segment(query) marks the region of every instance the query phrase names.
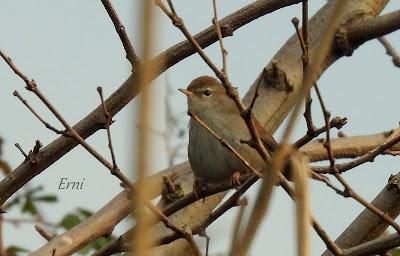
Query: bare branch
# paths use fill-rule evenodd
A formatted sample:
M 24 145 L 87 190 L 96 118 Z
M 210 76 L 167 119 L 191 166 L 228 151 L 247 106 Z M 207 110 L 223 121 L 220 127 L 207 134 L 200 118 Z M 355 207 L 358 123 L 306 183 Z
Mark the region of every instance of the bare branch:
M 386 50 L 387 56 L 388 54 L 391 58 L 392 56 L 392 61 L 395 66 L 400 68 L 400 56 L 396 50 L 388 40 L 383 36 L 378 38 L 379 42 L 383 45 Z
M 359 23 L 340 28 L 336 36 L 337 47 L 346 55 L 351 55 L 354 49 L 364 42 L 373 39 L 383 36 L 399 29 L 400 29 L 400 10 L 398 10 L 393 12 L 380 16 L 374 18 L 368 19 Z
M 388 223 L 367 208 L 365 208 L 353 221 L 340 236 L 336 239 L 336 243 L 343 248 L 350 248 L 352 247 L 380 237 L 388 227 Z M 370 204 L 384 212 L 386 212 L 388 217 L 395 219 L 400 213 L 400 195 L 399 191 L 400 177 L 400 173 L 395 176 L 393 174 L 389 179 L 386 185 Z M 327 256 L 332 255 L 329 251 L 325 251 L 323 256 Z
M 49 241 L 56 235 L 54 234 L 53 234 L 46 229 L 46 228 L 39 224 L 35 225 L 35 230 L 44 238 L 48 241 Z
M 14 90 L 13 95 L 17 97 L 31 112 L 44 126 L 57 134 L 68 136 L 68 134 L 64 131 L 59 130 L 55 128 L 52 126 L 41 117 L 29 104 L 28 101 L 23 98 L 22 97 L 18 92 L 18 91 Z
M 127 34 L 124 26 L 120 20 L 117 13 L 109 0 L 101 0 L 102 3 L 112 21 L 115 28 L 119 36 L 124 48 L 126 53 L 126 57 L 131 64 L 133 69 L 134 69 L 138 68 L 140 61 L 136 54 L 132 44 Z
M 113 170 L 118 169 L 118 166 L 117 166 L 115 154 L 113 149 L 112 140 L 111 134 L 110 127 L 112 120 L 110 115 L 105 104 L 103 94 L 102 87 L 98 86 L 97 89 L 98 92 L 101 100 L 101 104 L 103 109 L 104 115 L 106 121 L 105 125 L 107 132 L 108 143 L 108 147 L 109 147 L 112 160 Z
M 374 160 L 376 156 L 382 154 L 387 150 L 399 142 L 400 142 L 400 128 L 397 128 L 384 142 L 372 150 L 366 153 L 353 161 L 346 163 L 340 164 L 336 164 L 335 167 L 339 173 L 342 173 L 354 168 L 354 167 L 358 166 L 367 162 L 370 162 Z M 335 173 L 335 169 L 334 171 L 330 166 L 328 167 L 313 167 L 312 170 L 318 173 Z

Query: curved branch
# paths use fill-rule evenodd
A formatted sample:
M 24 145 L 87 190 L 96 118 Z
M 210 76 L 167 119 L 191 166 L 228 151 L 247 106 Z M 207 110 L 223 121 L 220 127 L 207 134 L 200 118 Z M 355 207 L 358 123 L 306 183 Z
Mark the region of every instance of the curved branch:
M 400 29 L 400 10 L 398 10 L 381 16 L 375 17 L 377 18 L 368 19 L 358 24 L 351 25 L 345 29 L 349 43 L 354 47 L 356 47 L 364 42 L 393 32 Z
M 366 208 L 360 214 L 336 240 L 335 242 L 342 248 L 349 248 L 360 244 L 381 236 L 384 231 L 388 228 L 388 223 L 387 223 Z M 395 176 L 391 176 L 388 181 L 388 183 L 374 199 L 371 204 L 387 214 L 394 220 L 400 213 L 400 189 L 399 185 L 400 179 L 400 172 Z M 327 250 L 322 256 L 328 256 L 333 255 Z

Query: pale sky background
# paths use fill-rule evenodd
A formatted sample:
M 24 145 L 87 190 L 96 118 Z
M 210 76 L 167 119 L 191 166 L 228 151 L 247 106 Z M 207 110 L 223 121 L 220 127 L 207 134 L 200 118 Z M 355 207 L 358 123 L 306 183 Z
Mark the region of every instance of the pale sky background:
M 114 28 L 100 1 L 0 0 L 0 48 L 5 51 L 28 76 L 35 79 L 38 85 L 71 124 L 75 123 L 100 103 L 95 87 L 101 84 L 107 97 L 129 76 L 129 64 Z M 373 40 L 358 48 L 351 58 L 342 58 L 324 73 L 319 83 L 327 105 L 333 116 L 346 116 L 349 122 L 342 130 L 348 135 L 368 134 L 382 132 L 396 127 L 400 120 L 398 116 L 399 69 L 395 68 L 377 40 Z M 55 222 L 68 212 L 77 207 L 85 207 L 94 211 L 100 208 L 121 190 L 116 179 L 88 153 L 77 147 L 34 179 L 29 186 L 43 184 L 47 192 L 57 194 L 60 203 L 40 208 L 48 220 Z M 225 46 L 229 52 L 228 63 L 231 81 L 238 86 L 242 96 L 274 54 L 294 32 L 290 19 L 295 16 L 301 17 L 301 5 L 295 5 L 278 11 L 258 19 L 235 32 L 233 37 L 225 39 Z M 34 117 L 12 94 L 16 88 L 46 119 L 57 127 L 62 127 L 34 96 L 25 90 L 23 82 L 13 74 L 4 62 L 0 60 L 0 136 L 5 139 L 4 157 L 14 169 L 24 159 L 14 146 L 17 141 L 27 152 L 38 138 L 45 145 L 58 137 L 42 126 Z M 260 255 L 266 250 L 279 255 L 295 255 L 294 210 L 293 203 L 279 187 L 274 195 L 268 216 L 263 223 L 252 250 L 252 255 Z M 324 185 L 312 182 L 312 211 L 332 238 L 336 238 L 363 208 L 352 199 L 343 199 Z M 344 175 L 356 191 L 370 201 L 386 183 L 389 176 L 399 171 L 397 158 L 380 156 L 372 163 L 368 163 Z M 195 77 L 213 73 L 195 54 L 169 69 L 167 75 L 173 89 L 172 96 L 174 114 L 181 120 L 184 128 L 187 121 L 185 99 L 176 89 L 186 86 Z M 136 98 L 130 106 L 117 114 L 112 130 L 115 150 L 121 170 L 130 170 L 131 160 L 135 155 L 131 145 L 133 133 L 137 132 L 133 123 Z M 175 0 L 177 11 L 184 19 L 189 29 L 194 33 L 210 25 L 212 16 L 211 1 L 191 1 Z M 113 2 L 131 37 L 136 50 L 140 50 L 140 1 L 119 0 Z M 228 248 L 235 209 L 226 214 L 212 225 L 207 232 L 211 237 L 210 252 L 223 252 Z M 46 241 L 34 231 L 33 225 L 23 225 L 17 228 L 5 225 L 5 243 L 36 249 Z M 183 36 L 158 9 L 158 52 L 182 40 Z M 157 108 L 157 129 L 163 129 L 163 99 L 165 91 L 165 75 L 151 86 L 155 94 L 153 101 Z M 162 140 L 158 135 L 153 137 L 154 146 L 152 172 L 166 168 L 167 162 Z M 84 191 L 59 191 L 57 187 L 61 177 L 86 181 Z M 223 17 L 253 1 L 236 1 L 220 0 L 219 5 L 219 17 Z M 87 141 L 109 158 L 105 132 L 100 130 Z M 324 243 L 313 233 L 313 256 L 325 251 Z M 221 63 L 218 45 L 214 44 L 206 50 L 217 63 Z M 400 52 L 400 36 L 398 31 L 387 37 Z M 310 1 L 310 14 L 314 13 L 327 1 Z M 383 13 L 400 9 L 400 2 L 392 0 Z M 303 121 L 298 124 L 295 134 L 296 139 L 305 133 L 305 126 Z M 323 124 L 319 108 L 315 107 L 315 122 Z M 256 189 L 256 185 L 246 194 L 252 202 Z M 127 228 L 119 226 L 113 234 L 118 235 Z M 19 216 L 18 211 L 12 211 L 8 214 L 13 217 Z M 188 159 L 183 156 L 178 162 Z M 279 139 L 280 129 L 275 136 Z

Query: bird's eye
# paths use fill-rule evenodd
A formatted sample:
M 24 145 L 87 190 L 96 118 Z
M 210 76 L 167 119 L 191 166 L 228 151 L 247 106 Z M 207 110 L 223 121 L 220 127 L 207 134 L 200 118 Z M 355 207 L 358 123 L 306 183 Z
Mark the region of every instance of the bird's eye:
M 209 96 L 211 96 L 211 91 L 207 89 L 203 91 L 203 94 L 208 97 Z

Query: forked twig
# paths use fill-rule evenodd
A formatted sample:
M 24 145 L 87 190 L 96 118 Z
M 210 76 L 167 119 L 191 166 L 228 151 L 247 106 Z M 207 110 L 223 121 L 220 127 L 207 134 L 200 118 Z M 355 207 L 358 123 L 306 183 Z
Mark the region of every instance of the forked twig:
M 320 103 L 324 118 L 325 124 L 328 128 L 326 132 L 326 140 L 324 146 L 327 151 L 330 164 L 330 168 L 333 170 L 333 174 L 337 180 L 341 183 L 344 188 L 344 192 L 343 195 L 351 197 L 368 209 L 390 225 L 400 234 L 400 225 L 396 223 L 393 219 L 376 207 L 371 204 L 352 189 L 351 187 L 340 174 L 335 164 L 335 158 L 332 149 L 330 136 L 329 121 L 331 113 L 327 109 L 324 102 L 319 88 L 315 84 L 315 89 Z
M 227 56 L 228 52 L 227 51 L 224 47 L 221 30 L 218 22 L 217 9 L 216 4 L 216 0 L 212 0 L 213 4 L 213 12 L 214 16 L 212 20 L 213 25 L 214 24 L 216 32 L 217 32 L 218 39 L 220 46 L 222 57 L 222 59 L 223 67 L 221 71 L 227 76 L 228 76 L 227 65 Z
M 64 131 L 59 130 L 55 128 L 47 122 L 31 107 L 26 99 L 25 99 L 19 94 L 17 90 L 16 89 L 13 93 L 13 95 L 19 99 L 30 111 L 44 126 L 57 134 L 68 136 L 68 134 Z

